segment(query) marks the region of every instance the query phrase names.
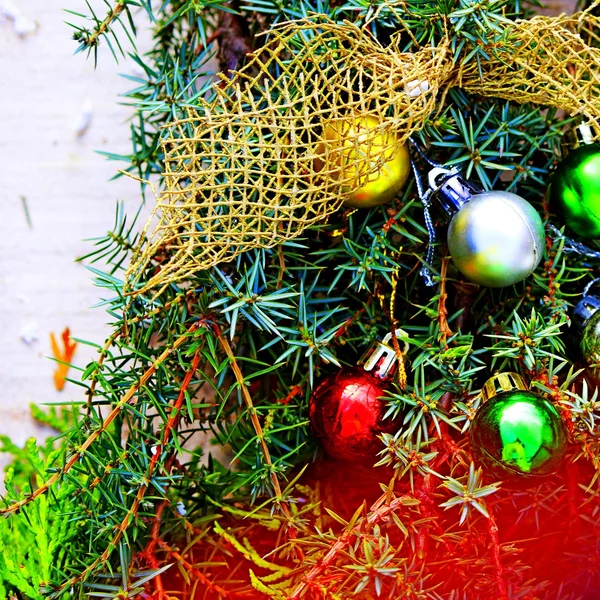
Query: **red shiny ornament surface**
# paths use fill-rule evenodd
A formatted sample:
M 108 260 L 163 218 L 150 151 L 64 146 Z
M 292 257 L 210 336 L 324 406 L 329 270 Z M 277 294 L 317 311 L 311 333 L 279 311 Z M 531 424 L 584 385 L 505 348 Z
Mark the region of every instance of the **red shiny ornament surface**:
M 309 413 L 312 431 L 325 453 L 334 458 L 349 460 L 374 459 L 381 448 L 381 443 L 377 436 L 384 432 L 393 433 L 397 426 L 389 419 L 383 420 L 386 409 L 385 402 L 380 400 L 388 386 L 386 382 L 372 375 L 361 367 L 350 368 L 326 377 L 318 386 L 310 398 Z

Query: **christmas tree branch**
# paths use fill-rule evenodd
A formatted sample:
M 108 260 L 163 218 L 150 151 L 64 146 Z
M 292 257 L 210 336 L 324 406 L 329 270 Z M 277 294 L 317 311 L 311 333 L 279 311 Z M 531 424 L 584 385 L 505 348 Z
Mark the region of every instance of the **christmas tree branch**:
M 371 512 L 367 515 L 357 519 L 352 526 L 337 538 L 314 566 L 307 573 L 289 596 L 289 600 L 298 600 L 305 594 L 324 572 L 334 564 L 340 553 L 344 552 L 354 538 L 378 525 L 384 522 L 404 506 L 420 504 L 413 496 L 390 497 L 387 491 L 379 498 L 371 508 Z
M 189 385 L 200 363 L 200 349 L 197 349 L 193 357 L 191 366 L 186 374 L 181 386 L 178 398 L 172 409 L 168 420 L 164 427 L 162 441 L 159 445 L 152 448 L 152 457 L 139 489 L 130 508 L 118 527 L 115 535 L 101 556 L 100 556 L 77 576 L 64 583 L 56 594 L 60 594 L 64 589 L 69 588 L 86 579 L 99 565 L 106 563 L 124 535 L 133 520 L 137 518 L 140 505 L 152 483 L 154 472 L 159 463 L 163 459 L 162 455 L 169 438 L 177 429 L 180 419 L 181 411 Z M 197 322 L 193 327 L 189 329 L 184 339 L 199 327 Z M 171 459 L 172 453 L 167 460 Z
M 281 487 L 275 470 L 259 419 L 247 386 L 232 349 L 229 343 L 216 324 L 212 326 L 222 347 L 230 361 L 231 366 L 247 407 L 254 430 L 259 441 L 265 462 L 269 470 L 275 495 L 275 500 L 280 506 L 286 518 L 291 519 L 291 513 L 287 504 L 283 499 Z
M 103 35 L 113 55 L 116 59 L 117 55 L 108 36 L 111 32 L 114 42 L 120 51 L 121 55 L 125 55 L 120 43 L 118 37 L 111 28 L 115 22 L 117 22 L 124 11 L 129 15 L 129 22 L 132 32 L 131 34 L 124 25 L 123 28 L 130 42 L 134 45 L 133 37 L 135 34 L 135 27 L 129 13 L 129 4 L 136 3 L 135 0 L 118 0 L 112 8 L 107 0 L 104 2 L 109 6 L 109 10 L 104 19 L 99 19 L 91 7 L 88 2 L 88 7 L 91 12 L 91 18 L 96 22 L 93 31 L 88 30 L 87 28 L 70 24 L 76 29 L 73 38 L 80 44 L 76 52 L 80 52 L 87 49 L 88 51 L 94 50 L 94 59 L 96 64 L 97 58 L 97 48 Z M 84 16 L 72 11 L 66 11 L 78 16 Z
M 105 360 L 108 355 L 108 352 L 115 342 L 122 334 L 121 330 L 117 330 L 109 336 L 104 345 L 99 352 L 99 356 L 94 369 L 90 376 L 90 385 L 86 393 L 87 397 L 86 408 L 86 417 L 89 421 L 91 415 L 96 386 L 98 381 L 98 376 L 103 366 Z
M 492 553 L 496 576 L 496 583 L 499 596 L 499 600 L 507 597 L 507 588 L 504 579 L 504 572 L 500 554 L 501 550 L 498 533 L 498 527 L 495 519 L 491 511 L 490 511 L 488 519 L 488 530 L 492 544 Z
M 108 29 L 115 20 L 116 20 L 126 7 L 124 0 L 118 0 L 114 7 L 110 10 L 104 19 L 89 37 L 82 41 L 85 46 L 89 47 L 97 44 L 100 38 Z
M 450 259 L 449 257 L 443 257 L 440 270 L 440 283 L 438 307 L 440 338 L 440 343 L 447 348 L 447 338 L 452 336 L 452 331 L 449 326 L 447 321 L 448 311 L 446 305 L 448 295 L 446 290 L 447 274 L 447 270 Z
M 194 576 L 200 584 L 213 591 L 218 594 L 219 597 L 226 598 L 230 597 L 229 592 L 220 586 L 211 581 L 208 577 L 182 556 L 177 550 L 162 540 L 159 540 L 158 545 L 171 557 L 181 564 L 189 574 Z
M 182 383 L 177 400 L 173 407 L 168 421 L 164 429 L 162 447 L 154 449 L 153 461 L 157 461 L 161 455 L 168 440 L 170 433 L 177 430 L 181 416 L 181 411 L 185 400 L 185 396 L 194 375 L 199 366 L 201 358 L 201 348 L 195 351 L 190 368 L 187 372 Z M 147 547 L 141 554 L 151 565 L 155 560 L 155 553 L 156 547 L 160 540 L 160 527 L 162 520 L 162 516 L 169 500 L 165 498 L 158 503 L 156 508 L 149 541 Z M 165 473 L 169 474 L 176 460 L 176 454 L 171 452 L 165 462 L 164 469 Z M 159 589 L 162 588 L 162 580 L 160 575 L 158 575 L 156 584 Z
M 0 515 L 7 515 L 18 511 L 44 494 L 65 475 L 69 472 L 74 465 L 78 462 L 97 439 L 105 432 L 120 413 L 125 405 L 131 402 L 137 392 L 145 385 L 155 372 L 158 367 L 163 364 L 170 355 L 188 340 L 190 335 L 200 327 L 200 322 L 196 322 L 168 348 L 164 350 L 152 366 L 143 373 L 138 382 L 129 388 L 123 397 L 104 420 L 101 426 L 93 432 L 79 448 L 67 461 L 65 465 L 33 492 L 21 500 L 6 507 L 0 509 Z
M 163 312 L 169 310 L 184 300 L 188 300 L 190 296 L 196 293 L 196 290 L 187 290 L 184 294 L 179 294 L 164 304 L 149 311 L 126 320 L 120 328 L 116 329 L 106 341 L 104 345 L 99 352 L 99 357 L 95 364 L 94 368 L 89 375 L 90 379 L 90 386 L 86 393 L 88 398 L 87 402 L 86 417 L 89 419 L 98 381 L 98 376 L 101 371 L 109 350 L 119 338 L 125 334 L 128 328 L 134 325 L 157 316 Z

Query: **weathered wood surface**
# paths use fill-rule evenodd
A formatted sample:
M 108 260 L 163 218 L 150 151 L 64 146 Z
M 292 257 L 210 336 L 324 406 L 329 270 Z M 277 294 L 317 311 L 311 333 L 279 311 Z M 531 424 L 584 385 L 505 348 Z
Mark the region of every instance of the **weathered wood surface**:
M 91 244 L 82 240 L 104 234 L 112 226 L 117 198 L 135 208 L 139 194 L 138 184 L 125 178 L 110 182 L 118 163 L 110 162 L 94 151 L 103 150 L 127 154 L 130 150 L 127 121 L 131 109 L 118 105 L 118 96 L 132 85 L 117 73 L 132 73 L 132 61 L 117 64 L 104 47 L 97 68 L 81 54 L 72 56 L 77 44 L 71 39 L 72 31 L 63 21 L 73 18 L 61 9 L 66 8 L 87 12 L 83 0 L 38 0 L 25 2 L 12 0 L 12 4 L 40 25 L 36 32 L 21 38 L 14 32 L 14 23 L 9 20 L 0 20 L 0 245 L 0 408 L 0 433 L 9 435 L 18 443 L 23 443 L 28 437 L 45 433 L 30 417 L 28 403 L 81 401 L 84 397 L 82 388 L 68 383 L 61 394 L 54 389 L 49 334 L 70 327 L 74 336 L 101 344 L 109 331 L 106 322 L 108 317 L 102 308 L 93 308 L 103 293 L 92 285 L 92 273 L 74 259 L 90 250 Z M 93 117 L 86 133 L 78 138 L 73 129 L 91 100 Z M 94 354 L 94 350 L 79 344 L 74 362 L 83 367 Z M 93 3 L 102 15 L 107 7 L 98 1 Z M 31 220 L 28 226 L 22 198 L 27 204 Z M 23 341 L 37 335 L 37 341 Z

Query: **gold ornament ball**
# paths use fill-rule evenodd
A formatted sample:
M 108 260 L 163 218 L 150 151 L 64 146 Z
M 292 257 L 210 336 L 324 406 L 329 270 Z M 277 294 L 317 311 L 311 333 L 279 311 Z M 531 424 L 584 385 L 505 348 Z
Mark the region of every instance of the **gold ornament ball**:
M 389 202 L 404 187 L 410 172 L 410 157 L 406 145 L 397 143 L 397 136 L 390 132 L 381 133 L 381 122 L 374 117 L 367 116 L 358 118 L 333 122 L 326 125 L 323 132 L 323 141 L 318 144 L 316 151 L 318 156 L 315 160 L 316 170 L 321 171 L 325 166 L 324 158 L 328 155 L 327 167 L 333 179 L 346 181 L 341 190 L 348 195 L 344 202 L 345 206 L 356 208 L 368 208 Z M 383 162 L 378 171 L 372 171 L 383 158 Z M 355 185 L 349 185 L 347 180 L 355 180 Z

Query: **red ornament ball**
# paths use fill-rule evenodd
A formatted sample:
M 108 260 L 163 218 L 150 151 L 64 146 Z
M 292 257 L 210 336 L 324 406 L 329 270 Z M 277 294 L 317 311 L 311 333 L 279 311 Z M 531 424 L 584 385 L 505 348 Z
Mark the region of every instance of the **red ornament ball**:
M 392 419 L 383 419 L 386 409 L 385 402 L 380 399 L 384 394 L 388 386 L 386 382 L 359 367 L 349 369 L 344 369 L 325 378 L 317 387 L 310 398 L 309 409 L 310 424 L 314 435 L 324 452 L 332 458 L 347 460 L 358 460 L 373 459 L 382 446 L 378 436 L 383 433 L 395 433 L 396 427 Z

